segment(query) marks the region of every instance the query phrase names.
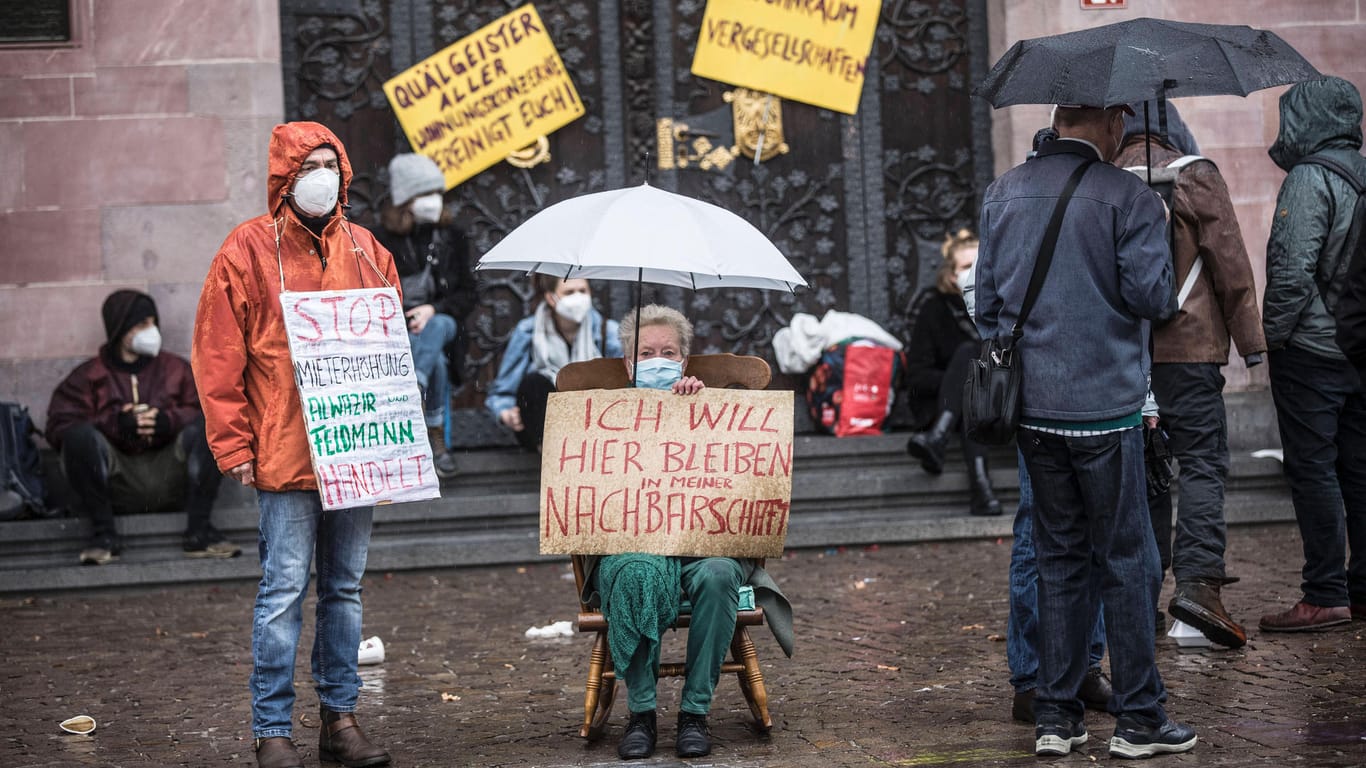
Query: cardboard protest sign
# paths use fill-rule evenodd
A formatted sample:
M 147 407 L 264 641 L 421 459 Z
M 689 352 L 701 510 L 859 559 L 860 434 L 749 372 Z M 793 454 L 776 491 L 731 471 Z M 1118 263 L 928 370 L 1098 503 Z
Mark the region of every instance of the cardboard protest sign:
M 312 460 L 324 509 L 348 508 L 439 497 L 439 481 L 434 472 L 404 315 L 397 291 L 391 287 L 333 291 L 281 293 L 285 324 Z
M 791 496 L 793 445 L 793 393 L 718 389 L 687 396 L 647 388 L 553 393 L 549 399 L 542 452 L 540 550 L 544 554 L 610 554 L 628 552 L 694 556 L 775 557 L 782 555 Z
M 880 0 L 708 0 L 691 70 L 693 74 L 773 94 L 786 98 L 849 114 L 856 114 L 881 5 Z
M 585 114 L 585 108 L 533 4 L 526 4 L 454 43 L 384 83 L 384 91 L 414 151 L 429 157 L 442 169 L 448 189 L 507 158 L 510 153 L 527 146 Z

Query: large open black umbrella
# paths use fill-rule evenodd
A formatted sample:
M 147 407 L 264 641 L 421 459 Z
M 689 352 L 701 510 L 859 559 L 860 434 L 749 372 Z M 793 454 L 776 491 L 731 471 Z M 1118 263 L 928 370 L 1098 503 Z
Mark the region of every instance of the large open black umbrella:
M 1198 24 L 1147 18 L 1140 18 L 1080 31 L 1018 41 L 1000 59 L 973 92 L 999 107 L 1017 104 L 1073 104 L 1106 107 L 1154 99 L 1208 95 L 1247 95 L 1251 91 L 1321 77 L 1320 73 L 1280 37 L 1270 32 L 1239 25 Z

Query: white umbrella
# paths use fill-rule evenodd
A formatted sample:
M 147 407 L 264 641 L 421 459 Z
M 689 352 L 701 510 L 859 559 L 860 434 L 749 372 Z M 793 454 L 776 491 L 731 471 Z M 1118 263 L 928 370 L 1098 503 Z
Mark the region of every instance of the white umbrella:
M 808 284 L 761 231 L 739 216 L 715 205 L 644 185 L 596 193 L 565 200 L 540 211 L 510 233 L 481 258 L 476 268 L 537 272 L 565 279 L 577 278 L 639 281 L 690 288 L 753 288 L 789 291 Z

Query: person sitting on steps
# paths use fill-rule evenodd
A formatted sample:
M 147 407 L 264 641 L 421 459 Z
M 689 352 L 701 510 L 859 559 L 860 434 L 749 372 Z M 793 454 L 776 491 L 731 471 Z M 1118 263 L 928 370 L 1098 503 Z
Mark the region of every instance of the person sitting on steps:
M 975 325 L 965 306 L 961 279 L 970 272 L 977 257 L 978 239 L 971 231 L 964 229 L 947 235 L 942 246 L 943 259 L 937 271 L 935 284 L 921 293 L 912 305 L 909 324 L 912 330 L 907 349 L 907 378 L 911 410 L 919 425 L 929 427 L 910 435 L 906 450 L 931 475 L 941 474 L 950 436 L 961 424 L 963 385 L 968 376 L 970 363 L 977 352 L 980 341 Z M 985 446 L 970 440 L 964 431 L 960 440 L 969 471 L 971 490 L 970 512 L 974 515 L 993 516 L 1002 514 L 1002 507 L 996 498 L 990 481 Z

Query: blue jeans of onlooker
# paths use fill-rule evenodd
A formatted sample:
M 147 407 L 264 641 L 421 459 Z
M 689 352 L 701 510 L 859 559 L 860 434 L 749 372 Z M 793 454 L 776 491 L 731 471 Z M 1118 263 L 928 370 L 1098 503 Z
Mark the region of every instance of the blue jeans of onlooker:
M 1175 546 L 1169 540 L 1159 543 L 1159 551 L 1170 551 L 1169 561 L 1177 584 L 1203 578 L 1220 579 L 1225 576 L 1226 529 L 1224 508 L 1225 486 L 1230 466 L 1225 405 L 1222 394 L 1225 381 L 1217 363 L 1169 363 L 1152 365 L 1151 386 L 1159 405 L 1162 424 L 1169 436 L 1169 446 L 1180 467 Z M 1170 525 L 1153 528 L 1170 537 Z
M 310 566 L 316 557 L 317 584 L 316 631 L 311 658 L 312 675 L 321 704 L 335 712 L 354 712 L 361 682 L 356 668 L 362 628 L 361 581 L 365 568 L 372 521 L 372 507 L 324 511 L 316 491 L 259 492 L 259 552 L 263 572 L 255 604 L 252 636 L 253 670 L 250 678 L 253 734 L 256 738 L 291 736 L 291 717 L 295 694 L 293 685 L 295 660 L 302 624 L 302 609 L 310 578 Z
M 409 334 L 416 378 L 424 400 L 423 405 L 426 427 L 444 427 L 445 412 L 450 400 L 450 388 L 447 358 L 443 349 L 456 337 L 457 329 L 456 321 L 448 315 L 437 313 L 430 318 L 420 334 Z
M 1154 662 L 1154 623 L 1161 576 L 1146 500 L 1146 485 L 1141 428 L 1084 437 L 1066 437 L 1027 430 L 1021 432 L 1020 443 L 1034 491 L 1034 536 L 1039 573 L 1039 674 L 1034 706 L 1037 720 L 1079 721 L 1084 711 L 1077 694 L 1086 673 L 1087 652 L 1093 624 L 1103 605 L 1116 715 L 1124 722 L 1153 727 L 1166 721 L 1163 684 Z
M 1010 565 L 1009 615 L 1007 637 L 1007 659 L 1011 674 L 1010 683 L 1018 693 L 1036 688 L 1039 663 L 1037 643 L 1038 619 L 1037 593 L 1038 571 L 1033 536 L 1034 495 L 1022 455 L 1018 457 L 1020 499 L 1014 523 Z M 1088 655 L 1088 668 L 1100 667 L 1105 651 L 1104 619 L 1098 616 L 1091 633 Z
M 1305 601 L 1316 606 L 1334 607 L 1366 602 L 1366 397 L 1358 374 L 1345 361 L 1333 360 L 1292 347 L 1270 352 L 1270 382 L 1284 454 L 1284 472 L 1289 483 L 1304 554 L 1302 589 Z M 1351 557 L 1347 563 L 1345 553 L 1350 545 Z

